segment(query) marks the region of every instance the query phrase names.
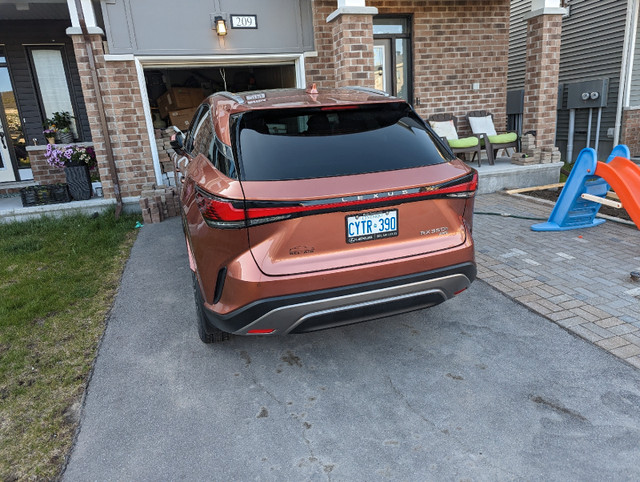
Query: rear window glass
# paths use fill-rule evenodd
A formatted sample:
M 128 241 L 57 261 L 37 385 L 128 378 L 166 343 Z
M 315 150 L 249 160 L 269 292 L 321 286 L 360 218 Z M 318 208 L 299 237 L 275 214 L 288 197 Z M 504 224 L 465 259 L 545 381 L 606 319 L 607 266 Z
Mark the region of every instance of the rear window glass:
M 240 162 L 241 179 L 251 181 L 304 179 L 350 175 L 413 168 L 445 162 L 451 159 L 450 155 L 438 146 L 431 134 L 408 105 L 399 103 L 361 106 L 339 106 L 335 108 L 291 109 L 250 112 L 242 115 L 236 123 L 238 157 Z

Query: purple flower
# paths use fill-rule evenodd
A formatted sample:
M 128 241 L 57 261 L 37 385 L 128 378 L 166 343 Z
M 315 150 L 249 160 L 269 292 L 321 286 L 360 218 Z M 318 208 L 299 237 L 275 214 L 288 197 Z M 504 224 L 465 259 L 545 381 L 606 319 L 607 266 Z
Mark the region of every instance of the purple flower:
M 72 148 L 67 147 L 67 148 L 64 152 L 64 157 L 65 157 L 69 160 L 71 160 L 74 152 Z

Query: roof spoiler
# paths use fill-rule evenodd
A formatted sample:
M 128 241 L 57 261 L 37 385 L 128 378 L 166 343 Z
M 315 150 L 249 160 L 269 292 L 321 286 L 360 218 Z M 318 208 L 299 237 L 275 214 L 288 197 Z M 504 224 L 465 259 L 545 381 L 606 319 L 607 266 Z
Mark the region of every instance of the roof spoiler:
M 216 93 L 216 95 L 220 95 L 228 98 L 238 103 L 239 104 L 244 104 L 245 100 L 240 96 L 227 91 L 221 91 Z
M 348 87 L 343 87 L 346 89 L 365 92 L 372 94 L 381 95 L 387 97 L 391 95 L 386 92 L 373 88 L 366 87 L 360 86 L 346 86 Z

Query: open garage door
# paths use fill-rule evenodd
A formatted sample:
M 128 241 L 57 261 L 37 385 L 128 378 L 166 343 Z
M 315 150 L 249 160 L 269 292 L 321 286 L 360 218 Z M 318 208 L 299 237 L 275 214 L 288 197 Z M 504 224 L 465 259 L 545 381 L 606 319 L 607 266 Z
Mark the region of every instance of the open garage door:
M 149 65 L 144 67 L 144 75 L 150 110 L 150 118 L 154 128 L 155 146 L 157 153 L 156 176 L 164 186 L 175 186 L 174 166 L 169 154 L 172 150 L 170 143 L 174 125 L 182 131 L 188 129 L 198 105 L 208 96 L 219 91 L 241 92 L 255 90 L 296 87 L 296 65 L 291 62 L 278 64 L 220 65 L 215 64 L 190 66 L 180 65 Z
M 296 87 L 296 73 L 294 64 L 281 65 L 202 66 L 192 67 L 145 68 L 144 72 L 154 128 L 163 128 L 174 125 L 183 130 L 187 129 L 196 108 L 205 97 L 220 91 L 241 92 L 245 91 L 292 87 Z

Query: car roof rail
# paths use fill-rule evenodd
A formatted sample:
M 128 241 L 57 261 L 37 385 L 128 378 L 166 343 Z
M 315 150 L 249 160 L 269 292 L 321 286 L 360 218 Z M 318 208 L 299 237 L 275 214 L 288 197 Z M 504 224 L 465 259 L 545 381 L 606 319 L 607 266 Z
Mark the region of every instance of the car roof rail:
M 387 92 L 377 89 L 368 87 L 360 86 L 347 86 L 343 88 L 345 88 L 351 90 L 361 91 L 374 94 L 381 95 L 387 97 L 391 96 Z
M 240 96 L 227 91 L 220 91 L 215 94 L 220 95 L 228 98 L 238 103 L 239 104 L 244 104 L 245 100 Z

